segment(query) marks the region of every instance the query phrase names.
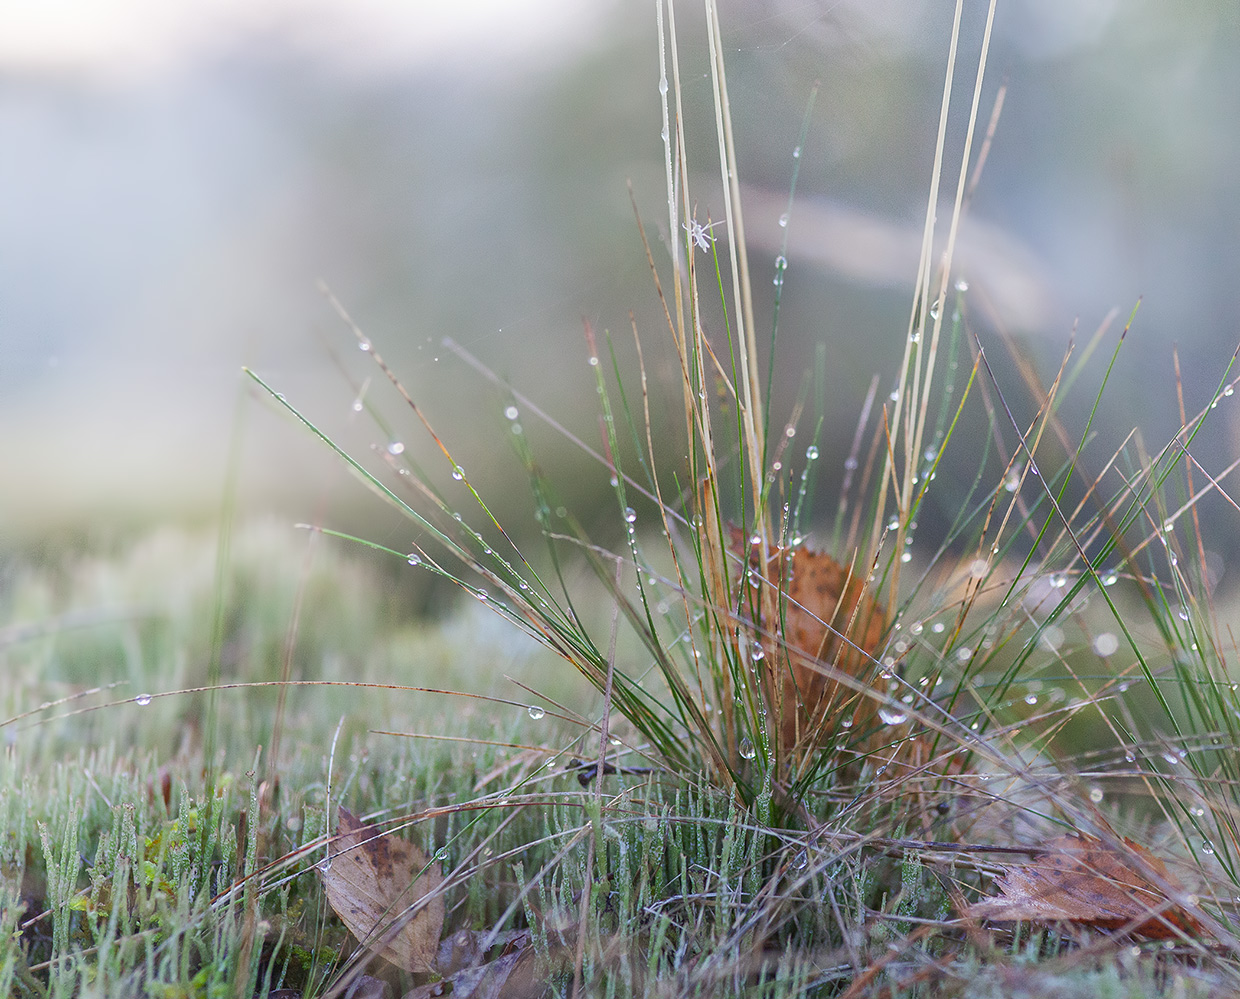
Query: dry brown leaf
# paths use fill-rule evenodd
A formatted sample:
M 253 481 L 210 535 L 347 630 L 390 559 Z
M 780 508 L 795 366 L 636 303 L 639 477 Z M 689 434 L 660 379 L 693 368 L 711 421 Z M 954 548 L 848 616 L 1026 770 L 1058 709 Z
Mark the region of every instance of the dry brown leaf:
M 827 554 L 802 547 L 771 556 L 764 574 L 768 584 L 783 591 L 779 601 L 784 645 L 778 648 L 770 636 L 760 639 L 772 674 L 781 684 L 780 745 L 803 752 L 816 748 L 825 719 L 850 719 L 854 731 L 863 732 L 872 725 L 878 702 L 823 671 L 823 665 L 861 680 L 871 675 L 872 657 L 886 633 L 886 621 L 881 607 L 867 591 L 864 581 Z M 780 632 L 779 622 L 762 622 L 767 636 Z M 732 543 L 738 549 L 745 539 L 734 529 Z M 759 554 L 751 550 L 750 565 L 758 569 Z
M 1093 837 L 1070 834 L 1054 838 L 1033 862 L 1010 868 L 996 881 L 1003 894 L 971 905 L 964 913 L 967 917 L 1000 921 L 1025 921 L 1037 923 L 1068 922 L 1109 931 L 1128 927 L 1133 935 L 1151 939 L 1175 938 L 1177 930 L 1194 935 L 1201 931 L 1200 923 L 1139 871 L 1144 867 L 1177 891 L 1180 887 L 1168 874 L 1165 864 L 1143 846 L 1124 838 L 1124 849 L 1114 848 Z
M 443 879 L 437 864 L 429 864 L 426 855 L 414 844 L 381 831 L 378 827 L 362 822 L 341 806 L 338 813 L 338 835 L 334 843 L 329 869 L 318 869 L 331 906 L 355 937 L 391 963 L 409 972 L 431 972 L 444 919 L 443 895 L 436 894 L 414 918 L 408 919 L 405 911 L 420 899 L 438 889 Z

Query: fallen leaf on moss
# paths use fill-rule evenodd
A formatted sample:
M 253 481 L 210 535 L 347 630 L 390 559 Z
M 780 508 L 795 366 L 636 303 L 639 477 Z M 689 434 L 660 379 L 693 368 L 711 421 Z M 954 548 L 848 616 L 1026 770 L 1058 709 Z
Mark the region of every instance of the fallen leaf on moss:
M 328 869 L 318 868 L 330 905 L 356 938 L 389 962 L 408 972 L 431 972 L 444 919 L 443 895 L 436 895 L 410 920 L 408 908 L 439 887 L 443 879 L 437 864 L 429 864 L 426 855 L 414 844 L 381 831 L 378 827 L 362 822 L 341 806 L 338 815 L 338 828 Z
M 1025 921 L 1036 923 L 1067 922 L 1104 930 L 1127 929 L 1132 935 L 1149 939 L 1173 939 L 1179 931 L 1196 935 L 1202 930 L 1198 921 L 1140 872 L 1145 868 L 1175 891 L 1180 887 L 1168 873 L 1165 864 L 1145 847 L 1124 838 L 1124 849 L 1114 848 L 1093 837 L 1070 834 L 1055 838 L 1033 862 L 1008 869 L 997 881 L 1002 894 L 971 905 L 965 911 L 965 916 L 1002 922 Z

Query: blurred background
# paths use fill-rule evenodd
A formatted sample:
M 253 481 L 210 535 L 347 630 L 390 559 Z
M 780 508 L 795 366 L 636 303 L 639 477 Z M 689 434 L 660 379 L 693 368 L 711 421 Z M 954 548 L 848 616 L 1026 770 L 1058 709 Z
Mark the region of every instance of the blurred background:
M 0 7 L 0 254 L 0 551 L 30 551 L 173 524 L 209 523 L 219 512 L 231 453 L 238 455 L 241 513 L 348 528 L 402 548 L 411 529 L 383 509 L 311 436 L 257 397 L 239 371 L 248 364 L 326 429 L 360 451 L 397 444 L 432 468 L 445 467 L 315 286 L 322 278 L 410 388 L 474 482 L 519 532 L 536 526 L 503 411 L 514 401 L 442 345 L 449 337 L 589 442 L 597 442 L 596 397 L 582 325 L 615 332 L 622 361 L 631 358 L 630 309 L 643 336 L 657 410 L 675 420 L 675 373 L 625 185 L 629 181 L 661 265 L 666 234 L 655 8 L 649 0 L 461 0 L 448 4 L 391 0 L 59 0 Z M 1033 413 L 1000 332 L 1022 347 L 1049 384 L 1073 332 L 1082 344 L 1115 308 L 1119 315 L 1064 412 L 1071 433 L 1079 435 L 1105 363 L 1130 311 L 1143 300 L 1106 397 L 1094 469 L 1135 425 L 1155 451 L 1179 428 L 1172 357 L 1178 346 L 1190 415 L 1206 405 L 1240 338 L 1240 7 L 1222 0 L 1186 5 L 1158 0 L 1000 0 L 981 124 L 1005 81 L 1006 103 L 957 256 L 971 318 L 1018 412 Z M 827 514 L 870 377 L 890 386 L 905 335 L 932 160 L 952 4 L 903 0 L 722 0 L 722 20 L 762 333 L 768 332 L 775 256 L 788 235 L 774 412 L 782 419 L 821 343 L 829 359 L 820 491 Z M 677 8 L 699 217 L 720 217 L 703 23 L 697 3 Z M 612 511 L 606 472 L 529 416 L 522 418 L 540 457 L 574 503 Z M 986 4 L 968 0 L 944 190 L 953 190 Z M 1212 474 L 1232 459 L 1236 414 L 1222 405 L 1197 453 Z M 813 83 L 820 80 L 789 225 L 781 228 L 802 118 Z M 393 423 L 385 434 L 352 408 L 363 390 Z M 1216 548 L 1232 555 L 1234 513 L 1217 503 Z M 973 476 L 965 447 L 952 475 Z

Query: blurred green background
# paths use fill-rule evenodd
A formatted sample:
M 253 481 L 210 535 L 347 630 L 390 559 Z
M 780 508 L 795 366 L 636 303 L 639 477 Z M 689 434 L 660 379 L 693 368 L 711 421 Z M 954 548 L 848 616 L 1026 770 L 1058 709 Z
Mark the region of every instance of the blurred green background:
M 631 359 L 630 309 L 643 336 L 657 410 L 675 420 L 676 373 L 628 200 L 629 178 L 651 240 L 666 240 L 654 3 L 631 0 L 401 2 L 67 2 L 0 9 L 0 126 L 4 265 L 0 274 L 0 552 L 33 551 L 176 524 L 209 523 L 219 510 L 231 439 L 239 439 L 241 512 L 352 529 L 402 549 L 412 531 L 369 496 L 315 440 L 255 398 L 238 372 L 248 364 L 358 452 L 393 443 L 351 409 L 365 380 L 409 453 L 438 470 L 444 465 L 315 288 L 323 278 L 410 387 L 475 483 L 518 534 L 535 526 L 503 412 L 509 401 L 442 345 L 450 337 L 591 443 L 597 442 L 596 399 L 582 327 L 613 331 Z M 1120 316 L 1089 371 L 1098 375 L 1130 309 L 1144 298 L 1105 405 L 1095 469 L 1134 424 L 1156 450 L 1178 429 L 1172 348 L 1179 347 L 1190 414 L 1208 402 L 1240 335 L 1240 8 L 1220 0 L 1187 6 L 1161 0 L 1000 0 L 982 116 L 1006 80 L 1006 104 L 958 254 L 972 321 L 1019 413 L 1033 412 L 998 333 L 1010 333 L 1049 383 L 1075 325 L 1083 342 L 1114 307 Z M 774 406 L 782 419 L 820 343 L 829 359 L 820 497 L 831 502 L 869 378 L 891 385 L 905 333 L 930 172 L 952 5 L 872 0 L 722 2 L 722 21 L 763 333 L 768 332 L 774 259 L 786 230 L 789 240 Z M 685 3 L 677 10 L 698 215 L 721 216 L 701 10 Z M 532 418 L 523 419 L 540 459 L 574 504 L 615 514 L 605 472 Z M 945 186 L 953 188 L 986 4 L 968 0 Z M 1196 455 L 1215 474 L 1234 454 L 1235 405 L 1220 407 Z M 821 80 L 789 227 L 780 229 L 802 116 L 814 81 Z M 1236 555 L 1227 507 L 1215 503 L 1211 543 L 1225 556 Z M 1087 378 L 1065 414 L 1078 434 L 1094 391 Z M 976 452 L 965 447 L 943 477 L 973 476 Z

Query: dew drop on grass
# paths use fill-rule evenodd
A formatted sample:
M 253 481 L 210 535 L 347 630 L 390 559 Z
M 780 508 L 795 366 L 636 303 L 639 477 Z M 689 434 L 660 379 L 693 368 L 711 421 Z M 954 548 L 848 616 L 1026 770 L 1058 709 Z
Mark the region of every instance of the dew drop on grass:
M 878 710 L 878 714 L 881 720 L 887 725 L 899 725 L 903 723 L 907 720 L 907 712 L 893 706 L 883 705 Z
M 627 524 L 632 524 L 636 521 L 637 517 L 636 511 L 631 507 L 626 507 L 624 513 L 624 519 Z
M 1136 761 L 1136 755 L 1131 751 L 1126 751 L 1125 754 L 1125 761 L 1130 764 L 1135 763 Z
M 358 413 L 362 412 L 364 405 L 362 398 L 356 398 L 351 405 L 352 412 Z
M 782 213 L 778 220 L 778 223 L 781 228 L 786 228 L 788 224 L 789 218 L 789 214 L 786 212 Z
M 751 741 L 747 737 L 742 739 L 739 745 L 738 750 L 741 757 L 747 760 L 753 760 L 756 756 L 756 751 Z
M 319 871 L 325 874 L 330 872 L 332 867 L 332 859 L 328 857 L 325 858 L 316 865 Z
M 1089 792 L 1089 800 L 1095 804 L 1101 803 L 1104 798 L 1104 794 L 1100 787 L 1092 787 Z
M 152 695 L 144 693 L 138 695 L 133 698 L 135 704 L 142 706 L 146 706 L 150 704 L 152 700 Z
M 669 86 L 666 76 L 661 76 L 658 86 L 660 94 L 668 94 Z
M 393 441 L 387 445 L 387 452 L 393 456 L 397 456 L 403 453 L 405 449 L 403 442 L 397 441 Z
M 420 565 L 422 560 L 419 554 L 415 553 L 410 553 L 407 557 L 407 561 L 409 565 L 414 566 Z
M 360 350 L 364 352 L 370 352 L 372 348 L 371 343 L 365 340 L 361 340 L 358 345 Z
M 1202 844 L 1202 852 L 1207 855 L 1213 855 L 1215 852 L 1213 845 L 1209 840 L 1204 840 Z
M 591 355 L 588 359 L 589 366 L 596 367 L 600 364 L 598 356 Z
M 480 601 L 484 602 L 489 598 L 488 590 L 480 588 L 474 592 L 474 596 Z
M 1024 700 L 1026 704 L 1031 706 L 1038 704 L 1038 699 L 1037 695 L 1032 693 L 1025 696 Z
M 797 870 L 804 869 L 808 864 L 808 852 L 804 849 L 800 849 L 793 858 L 792 867 Z
M 794 159 L 799 159 L 802 151 L 801 146 L 798 146 L 794 148 L 792 155 Z
M 1104 632 L 1095 637 L 1093 644 L 1093 649 L 1096 654 L 1103 657 L 1109 656 L 1113 654 L 1118 650 L 1119 642 L 1117 636 L 1109 632 Z
M 459 465 L 454 465 L 452 472 L 452 478 L 455 480 L 460 481 L 464 479 L 464 469 Z
M 969 288 L 969 282 L 962 277 L 955 282 L 955 289 L 959 292 L 967 292 Z
M 530 705 L 528 708 L 528 714 L 531 719 L 536 720 L 542 719 L 546 713 L 544 708 L 539 705 Z
M 806 458 L 810 461 L 816 460 L 819 456 L 819 450 L 817 446 L 811 445 L 806 450 Z
M 503 411 L 506 418 L 511 421 L 515 421 L 519 416 L 519 409 L 514 405 L 510 405 Z

